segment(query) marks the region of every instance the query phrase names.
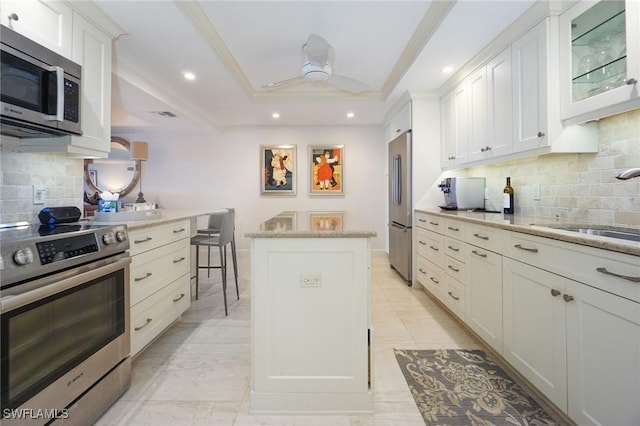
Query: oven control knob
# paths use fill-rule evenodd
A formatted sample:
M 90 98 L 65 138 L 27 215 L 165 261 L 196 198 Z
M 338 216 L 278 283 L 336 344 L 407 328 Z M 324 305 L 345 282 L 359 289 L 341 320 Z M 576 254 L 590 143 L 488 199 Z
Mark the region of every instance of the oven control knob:
M 116 238 L 119 242 L 123 242 L 127 240 L 127 235 L 125 231 L 117 231 L 116 234 Z
M 21 266 L 29 264 L 34 262 L 34 257 L 33 253 L 31 249 L 27 247 L 19 250 L 14 253 L 13 258 L 16 264 Z
M 109 232 L 105 234 L 104 234 L 102 238 L 105 245 L 109 245 L 114 243 L 116 242 L 116 238 L 113 232 Z

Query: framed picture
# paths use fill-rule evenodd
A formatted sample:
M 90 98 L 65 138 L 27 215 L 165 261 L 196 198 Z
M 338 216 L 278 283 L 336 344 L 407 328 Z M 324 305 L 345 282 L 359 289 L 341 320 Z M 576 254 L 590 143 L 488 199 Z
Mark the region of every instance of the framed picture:
M 314 195 L 343 195 L 344 162 L 344 145 L 319 145 L 319 146 L 309 146 L 310 184 L 310 193 Z
M 295 169 L 296 161 L 296 145 L 261 145 L 261 194 L 276 195 L 296 195 L 296 173 Z
M 343 212 L 310 212 L 310 218 L 311 230 L 315 232 L 330 231 L 343 231 Z
M 292 212 L 285 211 L 271 218 L 262 224 L 260 228 L 263 231 L 288 232 L 297 230 L 296 213 Z

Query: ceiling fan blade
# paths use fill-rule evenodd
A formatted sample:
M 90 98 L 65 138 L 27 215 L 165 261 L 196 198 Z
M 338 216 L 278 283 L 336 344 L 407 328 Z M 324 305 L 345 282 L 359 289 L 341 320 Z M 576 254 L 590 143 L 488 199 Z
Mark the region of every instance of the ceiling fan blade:
M 371 91 L 370 87 L 364 83 L 358 80 L 348 77 L 334 74 L 328 79 L 328 83 L 341 90 L 352 93 L 361 93 Z
M 273 89 L 282 88 L 282 87 L 295 85 L 302 82 L 305 82 L 305 79 L 301 76 L 300 76 L 288 79 L 277 82 L 273 82 L 269 83 L 266 85 L 262 86 L 263 89 Z
M 317 35 L 312 33 L 309 37 L 303 48 L 309 62 L 310 63 L 317 66 L 322 67 L 326 64 L 329 58 L 330 47 L 327 41 L 323 38 Z

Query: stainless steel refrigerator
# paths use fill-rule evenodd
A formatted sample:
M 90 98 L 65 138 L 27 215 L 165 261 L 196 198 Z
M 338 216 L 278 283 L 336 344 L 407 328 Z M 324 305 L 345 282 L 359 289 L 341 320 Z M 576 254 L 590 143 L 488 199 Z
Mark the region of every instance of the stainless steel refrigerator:
M 411 286 L 412 276 L 412 221 L 411 180 L 411 132 L 407 131 L 389 143 L 389 221 L 388 225 L 389 231 L 389 256 L 390 264 Z

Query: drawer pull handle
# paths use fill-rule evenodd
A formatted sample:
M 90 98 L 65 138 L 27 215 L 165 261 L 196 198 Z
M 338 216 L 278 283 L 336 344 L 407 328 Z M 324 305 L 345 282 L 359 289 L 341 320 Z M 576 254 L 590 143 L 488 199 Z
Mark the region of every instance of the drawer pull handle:
M 148 272 L 147 272 L 145 276 L 141 277 L 138 277 L 134 278 L 135 283 L 136 282 L 141 281 L 152 276 L 152 273 Z
M 179 263 L 185 260 L 186 259 L 185 257 L 181 257 L 181 258 L 173 260 L 173 262 L 174 264 Z
M 418 244 L 425 245 L 426 245 L 426 242 L 421 240 L 417 241 L 420 243 Z
M 430 279 L 433 283 L 438 284 L 439 284 L 439 281 L 435 279 L 432 277 L 430 277 Z
M 145 327 L 150 323 L 152 322 L 152 320 L 151 318 L 147 318 L 145 324 L 139 327 L 135 327 L 134 330 L 137 331 L 141 330 Z
M 439 251 L 440 250 L 436 247 L 432 246 L 430 246 L 431 249 L 435 251 Z
M 439 224 L 440 223 L 431 221 L 428 223 L 434 226 L 439 226 Z
M 551 295 L 554 297 L 556 297 L 560 295 L 561 293 L 561 291 L 555 289 L 551 289 Z
M 423 274 L 426 274 L 426 271 L 421 268 L 418 269 L 419 271 L 420 272 Z
M 459 228 L 449 226 L 448 229 L 453 231 L 458 232 L 459 230 Z
M 614 276 L 620 278 L 637 283 L 640 282 L 640 277 L 635 277 L 623 275 L 608 271 L 605 267 L 600 267 L 596 269 L 596 270 L 601 273 Z
M 448 250 L 449 249 L 455 252 L 459 252 L 460 250 L 457 248 L 450 246 L 448 246 Z
M 475 250 L 473 250 L 472 253 L 480 257 L 485 258 L 487 257 L 487 254 L 483 253 L 480 253 Z
M 418 221 L 421 222 L 426 223 L 426 220 L 425 219 L 419 218 Z
M 186 229 L 184 228 L 180 228 L 182 229 L 174 230 L 173 231 L 174 234 L 185 232 Z
M 450 265 L 446 266 L 453 271 L 455 272 L 459 272 L 460 270 Z
M 489 240 L 489 237 L 483 236 L 479 234 L 475 233 L 474 235 L 473 233 L 473 236 L 484 240 Z
M 453 294 L 452 292 L 448 292 L 448 295 L 452 298 L 457 301 L 459 300 L 459 297 L 458 297 L 454 295 Z
M 142 243 L 147 242 L 152 240 L 152 237 L 148 237 L 142 240 L 134 240 L 134 243 Z
M 537 253 L 538 251 L 538 249 L 534 248 L 530 248 L 524 247 L 519 244 L 517 244 L 513 247 L 523 250 L 528 251 L 533 253 Z
M 573 301 L 574 299 L 574 297 L 570 295 L 566 294 L 564 294 L 563 297 L 564 301 L 568 303 L 569 302 Z
M 183 297 L 184 299 L 185 294 L 183 292 L 178 298 L 174 299 L 173 298 L 173 302 L 177 302 L 181 300 Z

